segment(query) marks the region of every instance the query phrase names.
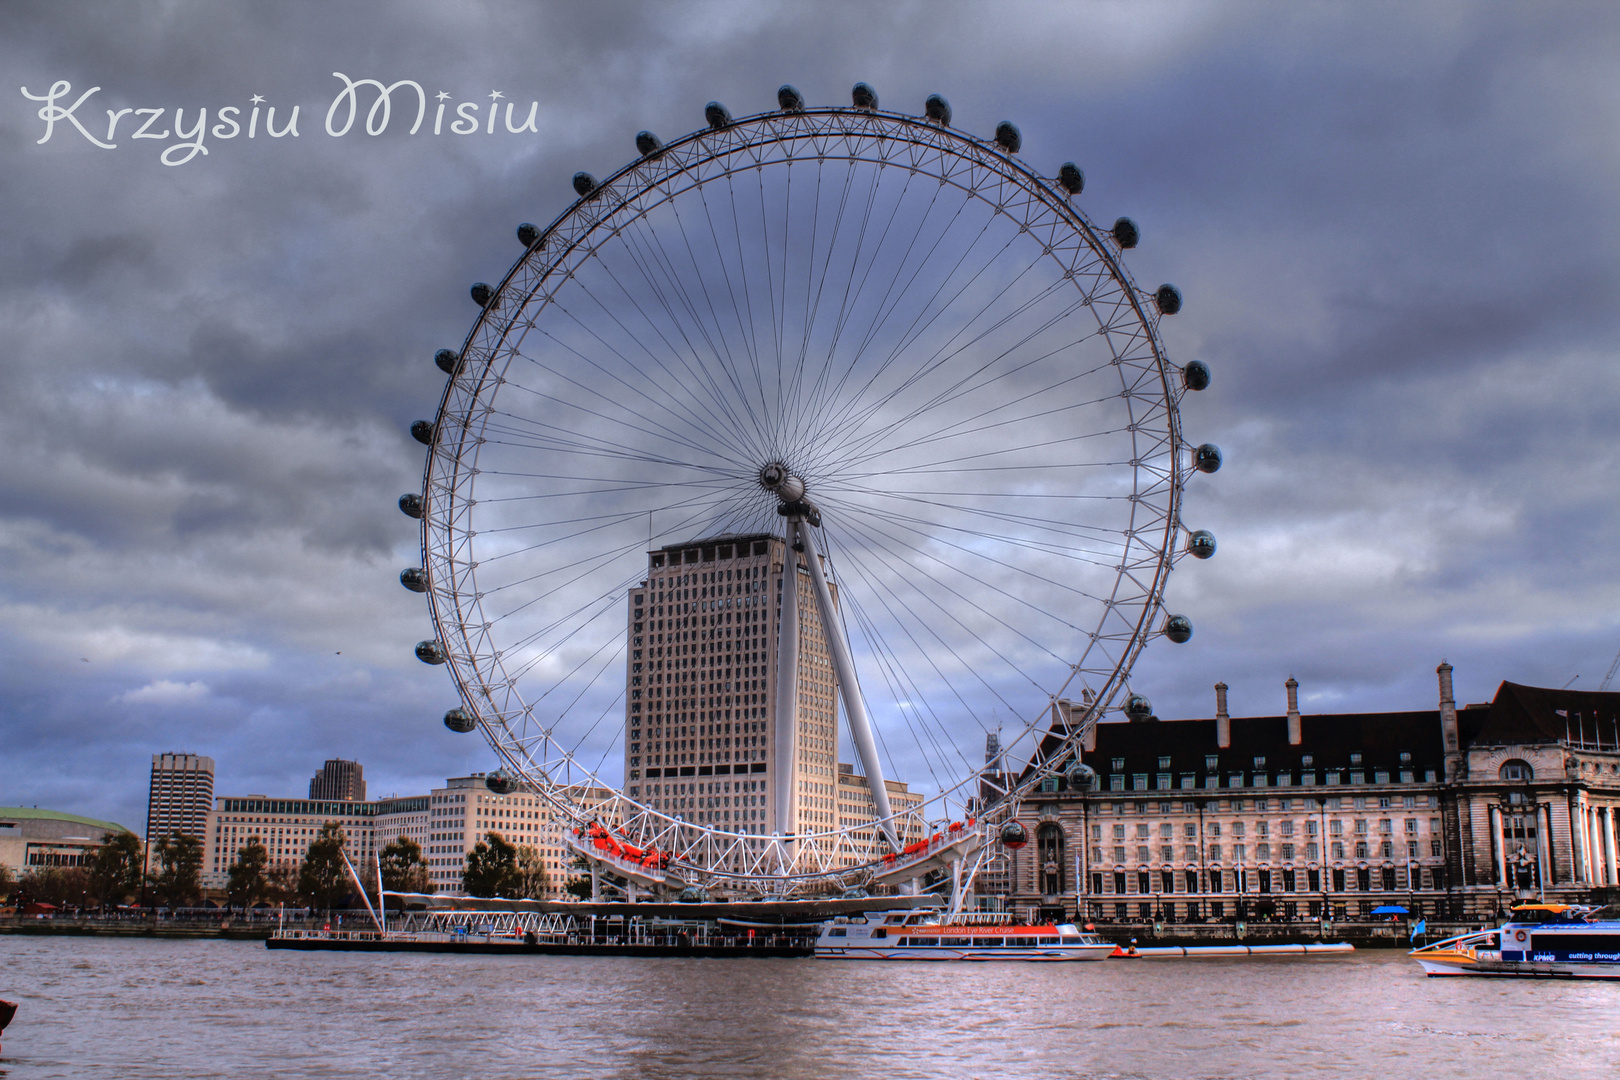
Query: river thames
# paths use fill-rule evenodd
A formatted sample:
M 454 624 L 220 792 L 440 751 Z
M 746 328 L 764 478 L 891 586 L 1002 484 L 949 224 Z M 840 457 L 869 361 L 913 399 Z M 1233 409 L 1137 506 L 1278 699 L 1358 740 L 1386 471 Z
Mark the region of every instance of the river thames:
M 21 1004 L 0 1050 L 0 1077 L 391 1077 L 496 1079 L 530 1077 L 1148 1077 L 1152 1078 L 1614 1076 L 1620 1072 L 1620 985 L 1496 980 L 1429 980 L 1398 951 L 1363 952 L 1349 957 L 1122 961 L 1052 965 L 467 956 L 270 952 L 259 943 L 0 936 L 0 995 Z

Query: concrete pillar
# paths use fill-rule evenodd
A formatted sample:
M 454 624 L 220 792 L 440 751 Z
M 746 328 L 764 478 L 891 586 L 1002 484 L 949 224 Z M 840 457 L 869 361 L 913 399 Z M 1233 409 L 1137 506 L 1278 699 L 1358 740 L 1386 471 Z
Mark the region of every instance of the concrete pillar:
M 1610 885 L 1620 884 L 1620 870 L 1616 863 L 1616 842 L 1613 806 L 1605 806 L 1602 813 L 1603 835 L 1603 844 L 1607 860 L 1606 883 Z
M 1595 880 L 1593 862 L 1588 844 L 1589 834 L 1585 807 L 1581 796 L 1578 792 L 1568 803 L 1572 857 L 1574 861 L 1574 880 L 1589 882 Z
M 1291 675 L 1285 684 L 1288 705 L 1287 720 L 1288 738 L 1290 745 L 1301 746 L 1302 740 L 1301 719 L 1298 707 L 1297 693 L 1299 684 Z
M 1595 810 L 1587 804 L 1583 793 L 1580 799 L 1580 819 L 1582 826 L 1582 843 L 1586 854 L 1588 871 L 1587 881 L 1594 884 L 1602 882 L 1604 875 L 1603 859 L 1598 832 L 1598 822 Z
M 1601 883 L 1604 876 L 1603 857 L 1601 853 L 1600 827 L 1599 816 L 1596 809 L 1585 804 L 1583 799 L 1581 820 L 1584 828 L 1583 839 L 1589 853 L 1591 872 L 1588 879 L 1593 884 Z
M 1496 880 L 1499 888 L 1505 888 L 1509 880 L 1508 876 L 1501 813 L 1497 806 L 1493 805 L 1488 808 L 1488 812 L 1491 852 L 1496 871 Z
M 1595 885 L 1607 884 L 1607 864 L 1603 830 L 1603 814 L 1601 809 L 1596 807 L 1586 807 L 1586 820 L 1589 830 L 1587 836 L 1590 854 L 1591 869 L 1590 882 Z
M 1591 883 L 1596 884 L 1605 884 L 1607 875 L 1602 830 L 1602 815 L 1600 809 L 1595 807 L 1587 807 L 1585 820 L 1588 827 L 1587 838 L 1592 866 Z
M 1214 687 L 1216 694 L 1216 736 L 1218 748 L 1224 749 L 1230 747 L 1231 737 L 1231 728 L 1227 702 L 1228 685 L 1223 682 L 1218 682 Z
M 1539 879 L 1543 888 L 1557 883 L 1556 869 L 1552 858 L 1551 829 L 1552 821 L 1550 804 L 1542 804 L 1538 807 L 1537 818 Z

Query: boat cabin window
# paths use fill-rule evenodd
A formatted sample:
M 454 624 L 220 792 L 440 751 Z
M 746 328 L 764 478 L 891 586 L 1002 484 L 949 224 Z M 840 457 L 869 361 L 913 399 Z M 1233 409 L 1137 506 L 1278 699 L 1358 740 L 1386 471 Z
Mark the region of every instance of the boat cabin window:
M 1005 939 L 998 937 L 981 937 L 977 939 L 977 944 L 981 947 L 998 948 L 1003 946 Z
M 1537 925 L 1553 923 L 1570 923 L 1583 921 L 1578 912 L 1571 908 L 1555 908 L 1548 906 L 1516 908 L 1511 911 L 1510 921 L 1516 924 L 1529 925 Z
M 1060 944 L 1060 939 L 1057 937 L 1042 936 L 1038 938 L 1038 945 L 1043 946 L 1055 946 Z
M 835 927 L 829 930 L 829 937 L 843 937 L 847 936 L 847 930 L 842 927 Z
M 1061 936 L 1061 942 L 1065 945 L 1077 945 L 1082 944 L 1082 939 L 1080 935 L 1076 934 L 1072 935 L 1066 934 Z

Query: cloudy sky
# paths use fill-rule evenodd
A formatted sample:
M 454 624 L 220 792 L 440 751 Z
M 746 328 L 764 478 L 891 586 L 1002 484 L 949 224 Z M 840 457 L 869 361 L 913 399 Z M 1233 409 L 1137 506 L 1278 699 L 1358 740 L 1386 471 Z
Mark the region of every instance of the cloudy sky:
M 395 581 L 419 557 L 394 498 L 418 485 L 423 454 L 405 429 L 432 409 L 443 381 L 430 357 L 467 334 L 470 282 L 498 278 L 519 254 L 512 227 L 562 211 L 575 170 L 605 175 L 629 160 L 639 128 L 673 136 L 699 126 L 710 98 L 742 114 L 773 107 L 777 85 L 791 81 L 814 103 L 843 103 L 856 79 L 877 86 L 886 107 L 918 112 L 931 91 L 950 97 L 958 127 L 988 135 L 1002 118 L 1021 125 L 1025 158 L 1046 168 L 1073 158 L 1087 171 L 1083 208 L 1097 221 L 1130 214 L 1145 233 L 1129 264 L 1142 283 L 1176 282 L 1187 307 L 1163 328 L 1173 358 L 1207 360 L 1215 383 L 1182 410 L 1188 437 L 1222 445 L 1226 468 L 1191 485 L 1184 516 L 1221 539 L 1216 559 L 1179 565 L 1169 596 L 1198 626 L 1188 645 L 1153 644 L 1135 678 L 1165 717 L 1207 715 L 1217 679 L 1231 684 L 1234 713 L 1278 713 L 1289 673 L 1312 711 L 1426 707 L 1435 700 L 1433 667 L 1448 657 L 1464 700 L 1486 700 L 1501 680 L 1596 689 L 1620 645 L 1615 505 L 1620 158 L 1620 14 L 1604 4 L 830 4 L 260 4 L 174 1 L 112 8 L 13 3 L 0 10 L 0 60 L 12 89 L 0 112 L 0 304 L 5 330 L 0 418 L 0 803 L 49 806 L 142 826 L 150 754 L 185 749 L 215 757 L 221 793 L 298 794 L 325 757 L 359 758 L 375 794 L 421 792 L 447 775 L 490 766 L 488 751 L 437 722 L 454 697 L 445 672 L 416 662 L 410 645 L 431 633 L 422 601 Z M 537 133 L 409 134 L 326 134 L 336 73 L 419 83 L 454 106 L 500 92 L 536 117 Z M 223 138 L 221 109 L 245 128 L 260 97 L 255 137 Z M 200 109 L 209 111 L 204 154 L 186 146 Z

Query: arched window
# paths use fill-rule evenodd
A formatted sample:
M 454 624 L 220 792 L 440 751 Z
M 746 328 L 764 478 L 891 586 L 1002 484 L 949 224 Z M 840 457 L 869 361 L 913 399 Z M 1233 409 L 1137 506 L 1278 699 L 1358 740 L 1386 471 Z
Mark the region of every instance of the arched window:
M 1533 779 L 1533 770 L 1527 762 L 1517 759 L 1513 759 L 1503 763 L 1499 770 L 1499 778 L 1504 781 L 1527 782 Z
M 1065 857 L 1065 841 L 1062 829 L 1055 822 L 1045 822 L 1037 831 L 1038 866 L 1037 870 L 1043 895 L 1052 896 L 1066 892 Z

